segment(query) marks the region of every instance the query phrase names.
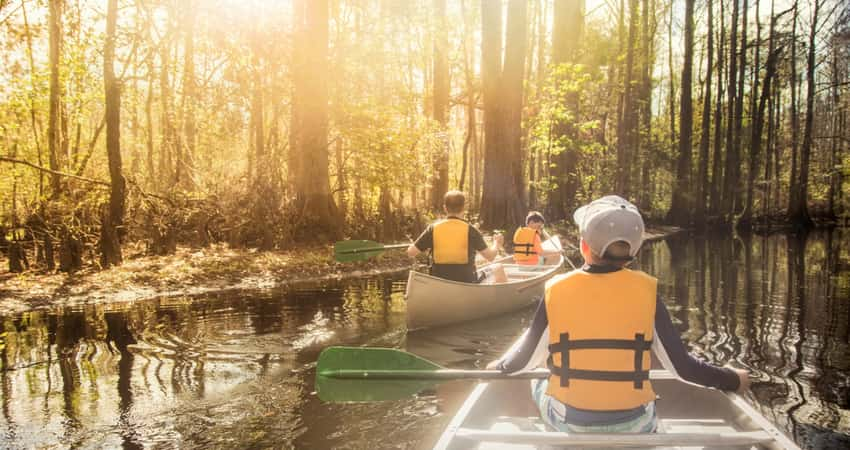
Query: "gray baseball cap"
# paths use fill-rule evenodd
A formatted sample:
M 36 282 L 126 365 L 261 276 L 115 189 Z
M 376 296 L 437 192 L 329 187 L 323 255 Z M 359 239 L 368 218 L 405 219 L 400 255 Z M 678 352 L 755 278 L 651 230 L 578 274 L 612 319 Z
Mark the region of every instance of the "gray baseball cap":
M 636 255 L 643 241 L 644 222 L 636 206 L 621 197 L 614 195 L 609 195 L 593 201 L 577 209 L 572 217 L 578 226 L 581 238 L 587 243 L 594 254 L 602 256 L 610 244 L 619 241 L 623 241 L 629 244 L 629 253 L 632 258 Z

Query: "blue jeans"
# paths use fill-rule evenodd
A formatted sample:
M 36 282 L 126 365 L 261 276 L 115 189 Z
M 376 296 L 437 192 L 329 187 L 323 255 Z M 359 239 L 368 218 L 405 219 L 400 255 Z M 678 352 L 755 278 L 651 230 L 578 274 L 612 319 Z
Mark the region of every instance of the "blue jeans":
M 581 425 L 571 422 L 570 414 L 575 413 L 575 409 L 563 404 L 558 400 L 546 394 L 549 379 L 542 380 L 532 380 L 531 385 L 533 399 L 538 407 L 541 417 L 548 426 L 560 432 L 575 433 L 648 433 L 655 432 L 657 425 L 657 419 L 654 402 L 650 402 L 644 406 L 644 412 L 636 417 L 629 417 L 624 420 L 617 420 L 610 423 L 595 423 L 591 425 Z M 604 416 L 605 413 L 590 412 L 595 415 Z

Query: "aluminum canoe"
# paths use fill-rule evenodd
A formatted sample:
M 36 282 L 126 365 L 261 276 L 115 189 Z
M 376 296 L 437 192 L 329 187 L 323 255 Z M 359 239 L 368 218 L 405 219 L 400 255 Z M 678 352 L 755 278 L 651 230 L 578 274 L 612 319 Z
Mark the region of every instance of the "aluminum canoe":
M 407 322 L 407 330 L 412 330 L 442 326 L 498 315 L 521 309 L 536 303 L 542 298 L 546 281 L 563 271 L 564 255 L 549 256 L 544 266 L 524 266 L 515 264 L 511 256 L 500 261 L 506 271 L 508 282 L 496 284 L 476 284 L 451 281 L 414 271 L 410 271 L 406 290 Z M 479 271 L 488 269 L 488 265 L 484 265 Z

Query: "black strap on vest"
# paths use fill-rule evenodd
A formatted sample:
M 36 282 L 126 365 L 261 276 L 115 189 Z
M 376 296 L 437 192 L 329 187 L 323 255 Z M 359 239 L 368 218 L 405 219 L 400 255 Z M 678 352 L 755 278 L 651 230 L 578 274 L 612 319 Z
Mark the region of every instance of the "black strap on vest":
M 561 333 L 559 342 L 548 346 L 550 354 L 547 363 L 551 372 L 560 377 L 560 387 L 569 387 L 569 378 L 599 381 L 611 381 L 622 382 L 633 381 L 635 389 L 642 389 L 644 381 L 649 379 L 649 370 L 643 368 L 643 352 L 651 349 L 652 340 L 646 341 L 643 333 L 635 333 L 635 340 L 610 339 L 587 339 L 570 341 L 568 333 Z M 571 369 L 569 365 L 569 359 L 570 351 L 587 349 L 606 350 L 610 349 L 621 350 L 633 350 L 635 371 L 610 371 Z M 561 354 L 561 367 L 555 366 L 552 354 Z
M 537 254 L 533 250 L 533 243 L 518 243 L 514 242 L 514 253 L 517 254 L 517 253 L 528 256 Z M 524 250 L 520 250 L 516 247 L 524 247 Z M 535 236 L 537 233 L 535 231 Z
M 536 255 L 536 252 L 533 251 L 533 244 L 520 244 L 514 243 L 514 253 L 517 254 L 517 253 L 525 255 Z M 517 247 L 525 247 L 525 249 L 521 250 Z

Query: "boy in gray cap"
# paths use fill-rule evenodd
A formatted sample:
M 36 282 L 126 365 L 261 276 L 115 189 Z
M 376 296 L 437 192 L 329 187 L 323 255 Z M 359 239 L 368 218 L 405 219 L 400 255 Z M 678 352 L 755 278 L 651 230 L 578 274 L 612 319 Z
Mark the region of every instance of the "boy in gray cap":
M 613 195 L 598 199 L 578 209 L 573 216 L 581 236 L 580 245 L 585 264 L 582 268 L 554 278 L 547 283 L 545 295 L 529 328 L 503 357 L 489 365 L 507 373 L 520 373 L 546 364 L 552 373 L 548 379 L 532 382 L 532 393 L 544 421 L 556 430 L 566 432 L 654 432 L 656 428 L 655 395 L 649 380 L 650 352 L 660 360 L 665 368 L 684 381 L 728 391 L 747 390 L 749 380 L 747 371 L 717 367 L 696 359 L 687 352 L 665 306 L 657 292 L 657 280 L 643 272 L 626 268 L 636 255 L 643 241 L 644 224 L 638 209 L 625 199 Z

